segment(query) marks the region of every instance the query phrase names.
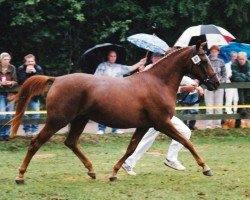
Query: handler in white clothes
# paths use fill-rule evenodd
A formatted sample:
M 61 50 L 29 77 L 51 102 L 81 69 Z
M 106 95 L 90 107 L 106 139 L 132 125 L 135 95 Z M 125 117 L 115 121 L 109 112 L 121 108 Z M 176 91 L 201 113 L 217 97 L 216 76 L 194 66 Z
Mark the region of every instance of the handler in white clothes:
M 129 175 L 136 175 L 136 174 L 133 170 L 137 162 L 143 155 L 152 145 L 157 136 L 160 133 L 153 128 L 150 128 L 149 130 L 144 136 L 138 145 L 135 151 L 124 163 L 122 167 Z M 164 162 L 164 164 L 174 169 L 179 170 L 185 170 L 185 168 L 178 160 L 178 154 L 181 149 L 182 149 L 183 145 L 174 140 L 172 140 L 167 153 L 166 159 Z M 196 89 L 199 93 L 203 93 L 202 87 L 197 87 L 197 83 L 195 81 L 188 77 L 184 76 L 182 80 L 180 85 L 184 86 L 180 86 L 178 92 L 194 92 Z M 188 139 L 189 139 L 191 135 L 191 131 L 181 120 L 174 116 L 171 120 L 171 121 L 176 129 L 184 136 Z M 158 61 L 161 57 L 159 55 L 155 54 L 153 54 L 152 58 L 152 62 L 155 63 L 157 59 L 156 60 L 156 56 L 158 57 Z M 146 67 L 145 70 L 149 69 L 152 65 Z
M 228 106 L 233 104 L 234 105 L 238 105 L 239 96 L 238 95 L 238 89 L 236 88 L 226 88 L 225 91 L 225 105 Z M 232 73 L 231 66 L 233 62 L 237 59 L 237 52 L 233 51 L 230 53 L 230 57 L 231 61 L 225 64 L 226 71 L 227 77 L 227 78 L 226 82 L 229 83 L 231 82 L 230 79 L 232 75 Z M 236 114 L 237 112 L 237 108 L 233 108 L 233 112 L 232 109 L 228 107 L 228 108 L 225 109 L 227 114 Z

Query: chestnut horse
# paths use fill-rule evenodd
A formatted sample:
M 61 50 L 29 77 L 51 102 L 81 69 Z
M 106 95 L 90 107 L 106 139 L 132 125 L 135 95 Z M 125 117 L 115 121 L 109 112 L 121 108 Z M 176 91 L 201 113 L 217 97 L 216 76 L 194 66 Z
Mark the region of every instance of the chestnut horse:
M 19 127 L 26 107 L 31 97 L 42 94 L 44 90 L 48 89 L 48 85 L 51 84 L 46 98 L 47 114 L 46 123 L 44 127 L 36 137 L 32 139 L 25 157 L 19 169 L 19 175 L 16 179 L 17 183 L 24 183 L 24 174 L 33 156 L 44 143 L 54 134 L 69 123 L 70 127 L 68 135 L 64 143 L 68 147 L 76 154 L 88 170 L 88 175 L 94 179 L 96 175 L 91 162 L 88 159 L 81 151 L 77 144 L 79 138 L 86 124 L 90 120 L 112 127 L 121 128 L 136 128 L 126 152 L 124 156 L 115 164 L 110 180 L 112 181 L 117 179 L 117 173 L 125 160 L 133 153 L 141 139 L 150 127 L 152 127 L 174 139 L 184 145 L 192 154 L 203 170 L 203 174 L 211 176 L 212 172 L 195 150 L 193 144 L 178 132 L 170 121 L 175 111 L 176 95 L 180 82 L 184 74 L 188 72 L 193 74 L 211 90 L 217 89 L 219 85 L 218 79 L 203 49 L 204 44 L 199 43 L 195 46 L 182 48 L 174 51 L 164 57 L 158 62 L 150 70 L 124 78 L 117 78 L 100 76 L 78 73 L 57 77 L 39 76 L 34 76 L 28 79 L 21 87 L 15 99 L 17 103 L 15 116 L 12 121 L 12 128 L 11 135 L 15 136 Z

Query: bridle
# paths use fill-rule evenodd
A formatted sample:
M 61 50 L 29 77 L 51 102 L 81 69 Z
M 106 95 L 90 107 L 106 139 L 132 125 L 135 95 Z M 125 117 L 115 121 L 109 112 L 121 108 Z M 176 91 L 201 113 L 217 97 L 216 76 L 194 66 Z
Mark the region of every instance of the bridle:
M 199 83 L 199 87 L 203 82 L 205 84 L 212 81 L 211 80 L 216 76 L 216 73 L 212 74 L 211 76 L 207 75 L 207 70 L 205 65 L 203 64 L 201 64 L 205 62 L 200 59 L 200 55 L 205 55 L 206 57 L 206 53 L 204 50 L 204 53 L 196 53 L 195 47 L 193 47 L 191 57 L 192 63 L 191 70 L 190 68 L 189 73 L 194 74 L 193 71 L 193 67 L 197 65 L 201 67 L 202 72 L 205 74 L 205 78 Z M 189 91 L 183 98 L 178 101 L 180 104 L 184 104 L 183 103 L 187 97 L 190 93 Z M 192 105 L 199 103 L 202 97 L 200 95 L 198 99 L 196 100 L 198 101 L 193 102 Z
M 205 77 L 201 82 L 205 84 L 209 82 L 211 82 L 211 81 L 216 75 L 216 73 L 212 74 L 211 76 L 207 75 L 207 69 L 205 65 L 205 64 L 202 63 L 206 62 L 200 59 L 200 55 L 205 55 L 206 57 L 206 53 L 204 50 L 204 53 L 196 53 L 196 50 L 194 46 L 192 49 L 191 61 L 192 59 L 192 65 L 190 71 L 191 74 L 195 74 L 193 72 L 193 67 L 197 65 L 200 66 L 203 73 L 204 75 L 205 73 Z

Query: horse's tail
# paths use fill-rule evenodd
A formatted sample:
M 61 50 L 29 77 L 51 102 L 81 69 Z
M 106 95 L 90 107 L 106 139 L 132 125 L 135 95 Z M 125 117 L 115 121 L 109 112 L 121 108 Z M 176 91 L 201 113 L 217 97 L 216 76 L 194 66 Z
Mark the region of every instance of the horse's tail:
M 40 95 L 46 90 L 47 86 L 49 83 L 53 83 L 55 79 L 55 77 L 50 77 L 41 75 L 37 75 L 31 77 L 24 82 L 24 83 L 20 88 L 18 92 L 15 96 L 13 100 L 16 102 L 16 111 L 14 117 L 11 121 L 11 137 L 14 137 L 17 133 L 17 131 L 21 123 L 21 120 L 24 114 L 26 108 L 30 100 L 33 96 Z

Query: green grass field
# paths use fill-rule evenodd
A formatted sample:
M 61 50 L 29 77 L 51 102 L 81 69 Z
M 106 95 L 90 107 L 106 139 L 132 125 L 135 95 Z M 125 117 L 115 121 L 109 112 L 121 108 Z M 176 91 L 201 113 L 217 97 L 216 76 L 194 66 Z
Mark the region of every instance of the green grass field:
M 183 172 L 176 171 L 166 167 L 163 163 L 164 157 L 170 141 L 167 137 L 163 135 L 158 138 L 151 149 L 138 163 L 135 169 L 137 176 L 133 177 L 129 176 L 121 169 L 118 174 L 119 180 L 115 182 L 109 182 L 109 178 L 114 164 L 124 153 L 129 141 L 131 134 L 118 135 L 93 135 L 87 134 L 82 136 L 80 145 L 85 153 L 91 160 L 97 173 L 97 180 L 92 180 L 86 174 L 87 171 L 75 155 L 63 145 L 62 140 L 64 136 L 57 136 L 43 146 L 38 152 L 31 162 L 26 175 L 26 181 L 24 185 L 16 185 L 14 180 L 18 173 L 18 168 L 27 150 L 29 139 L 16 138 L 8 142 L 0 142 L 0 198 L 5 200 L 20 199 L 24 200 L 29 199 L 33 200 L 42 199 L 58 200 L 73 199 L 95 200 L 112 199 L 178 199 L 182 200 L 191 199 L 231 199 L 250 199 L 250 172 L 249 168 L 250 142 L 250 129 L 234 129 L 229 131 L 222 130 L 196 131 L 193 133 L 192 140 L 201 155 L 214 172 L 214 177 L 207 177 L 202 174 L 201 170 L 189 152 L 185 148 L 180 154 L 180 161 L 186 166 L 187 170 Z

